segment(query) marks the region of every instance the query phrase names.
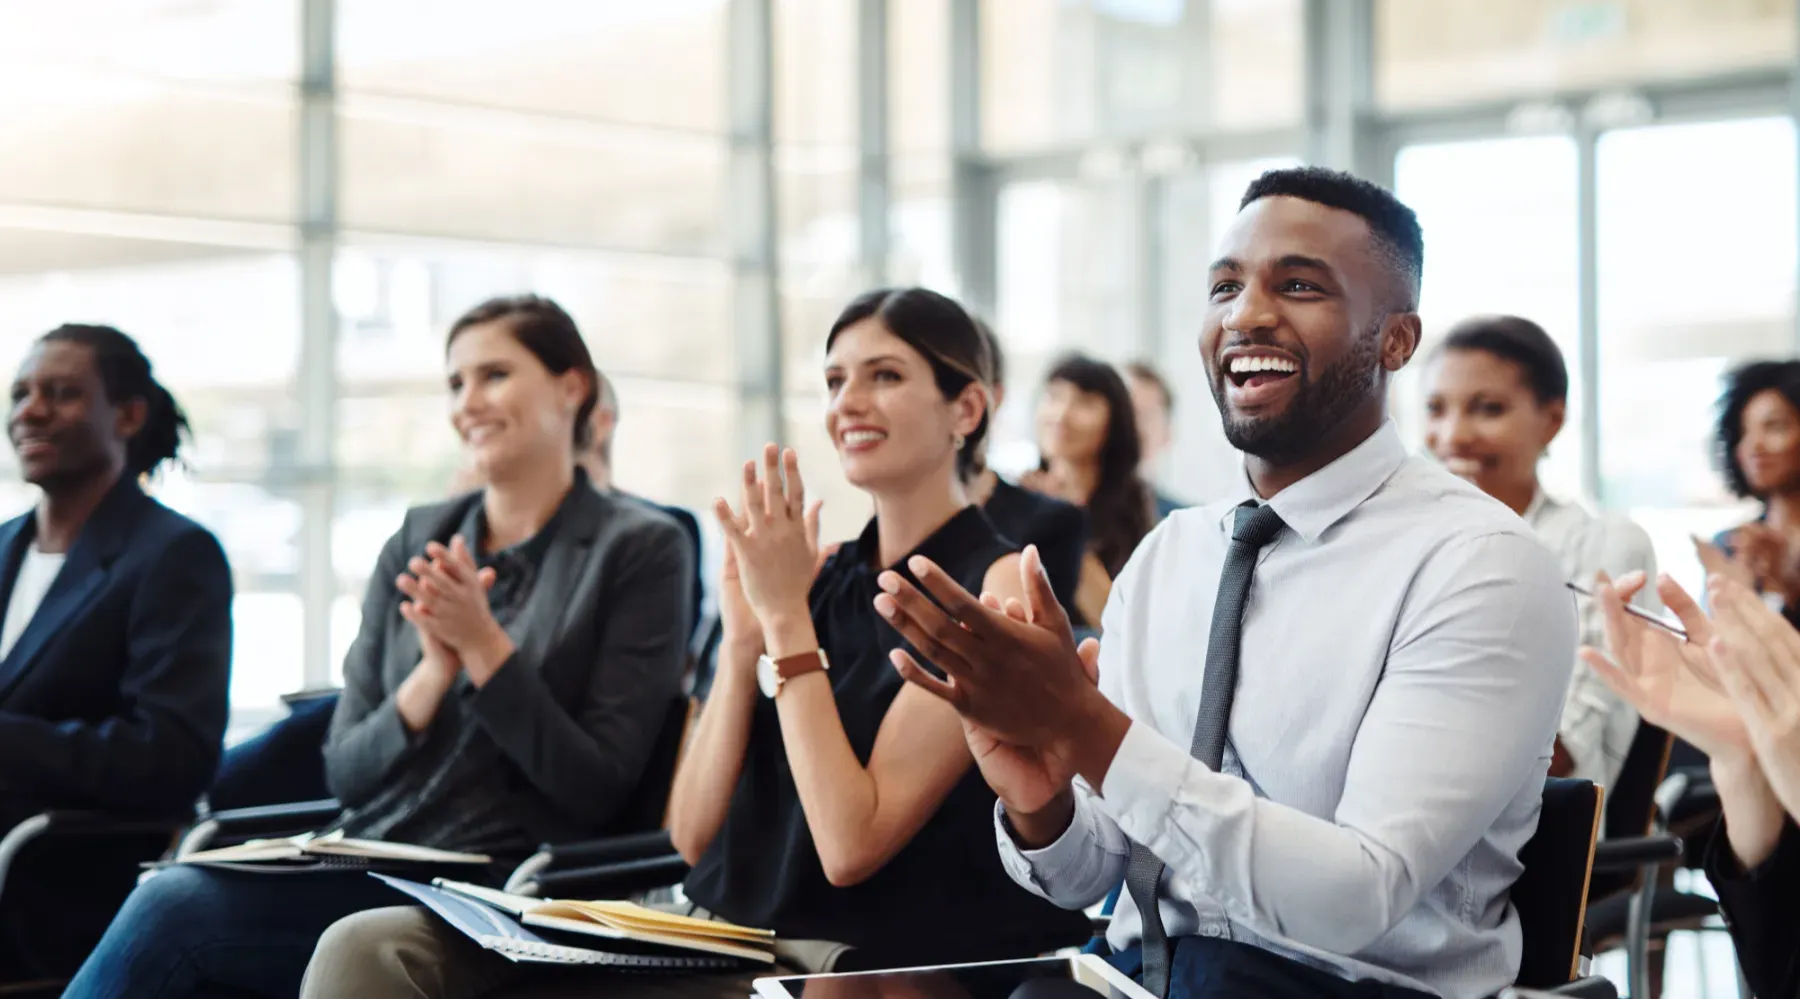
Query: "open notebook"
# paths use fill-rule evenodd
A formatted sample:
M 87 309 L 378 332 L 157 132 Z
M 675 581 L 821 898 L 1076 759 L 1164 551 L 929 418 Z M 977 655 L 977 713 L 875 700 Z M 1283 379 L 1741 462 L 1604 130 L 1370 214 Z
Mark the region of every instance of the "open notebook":
M 515 961 L 599 965 L 640 970 L 694 971 L 768 967 L 774 964 L 773 932 L 662 912 L 622 901 L 548 901 L 438 878 L 431 886 L 376 874 L 376 878 L 415 898 L 476 942 Z
M 482 866 L 492 862 L 487 855 L 454 852 L 407 844 L 349 838 L 336 831 L 324 834 L 308 834 L 278 839 L 251 840 L 239 845 L 195 852 L 177 859 L 176 863 L 208 865 L 280 865 L 311 861 L 327 865 L 337 862 L 345 866 L 374 865 L 423 865 L 432 866 L 457 865 Z

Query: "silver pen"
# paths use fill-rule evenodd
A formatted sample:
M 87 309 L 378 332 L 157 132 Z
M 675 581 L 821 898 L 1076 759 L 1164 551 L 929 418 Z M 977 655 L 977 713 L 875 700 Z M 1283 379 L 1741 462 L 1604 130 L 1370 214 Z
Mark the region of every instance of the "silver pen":
M 1628 613 L 1672 633 L 1685 641 L 1689 636 L 1684 628 L 1677 622 L 1643 610 L 1626 602 L 1623 609 Z M 1578 594 L 1592 599 L 1596 596 L 1591 590 L 1574 582 L 1565 582 L 1566 587 Z

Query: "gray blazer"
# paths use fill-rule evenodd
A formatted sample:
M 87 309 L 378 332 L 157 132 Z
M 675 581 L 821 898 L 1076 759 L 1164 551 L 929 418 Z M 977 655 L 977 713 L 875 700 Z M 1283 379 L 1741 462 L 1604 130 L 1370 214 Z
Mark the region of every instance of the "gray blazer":
M 578 477 L 576 495 L 565 508 L 529 601 L 507 629 L 518 651 L 479 691 L 464 691 L 469 714 L 523 781 L 468 775 L 501 794 L 530 844 L 604 833 L 637 786 L 670 701 L 677 694 L 685 663 L 695 558 L 690 540 L 672 518 L 643 504 L 594 490 Z M 344 687 L 323 752 L 328 786 L 349 810 L 368 802 L 421 752 L 437 751 L 440 741 L 407 732 L 392 695 L 422 657 L 417 634 L 400 614 L 395 578 L 428 541 L 448 542 L 481 494 L 409 510 L 399 531 L 383 546 L 364 600 L 361 629 L 344 663 Z

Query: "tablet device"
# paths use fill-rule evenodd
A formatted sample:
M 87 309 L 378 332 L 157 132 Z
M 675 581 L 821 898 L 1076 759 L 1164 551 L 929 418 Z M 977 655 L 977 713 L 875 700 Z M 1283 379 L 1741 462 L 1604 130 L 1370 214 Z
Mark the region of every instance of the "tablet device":
M 1081 955 L 857 973 L 761 978 L 753 983 L 760 999 L 1156 999 L 1151 994 L 1096 955 Z

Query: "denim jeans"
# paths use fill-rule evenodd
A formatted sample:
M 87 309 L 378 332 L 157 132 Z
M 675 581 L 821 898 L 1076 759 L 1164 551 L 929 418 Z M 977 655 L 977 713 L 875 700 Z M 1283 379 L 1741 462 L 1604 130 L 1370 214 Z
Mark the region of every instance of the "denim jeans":
M 1185 936 L 1170 941 L 1174 948 L 1170 969 L 1168 999 L 1432 999 L 1427 993 L 1374 981 L 1349 981 L 1249 944 L 1207 937 Z M 1141 982 L 1142 964 L 1141 948 L 1136 945 L 1106 958 L 1115 968 Z
M 194 996 L 251 996 L 289 999 L 296 995 L 317 941 L 332 923 L 355 912 L 403 902 L 406 897 L 361 872 L 258 873 L 174 866 L 160 872 L 135 889 L 63 995 L 68 999 L 171 999 Z

